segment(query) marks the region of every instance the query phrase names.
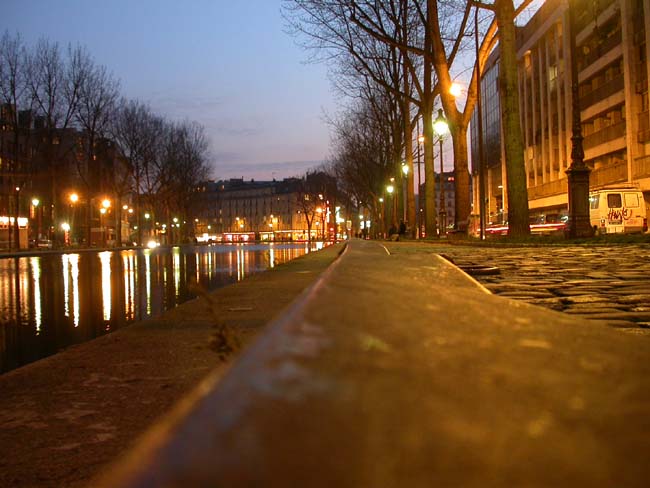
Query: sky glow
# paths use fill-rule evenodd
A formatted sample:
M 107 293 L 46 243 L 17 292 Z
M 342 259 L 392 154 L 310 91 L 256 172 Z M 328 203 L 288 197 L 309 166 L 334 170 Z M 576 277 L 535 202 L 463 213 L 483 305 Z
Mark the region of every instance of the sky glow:
M 278 0 L 190 0 L 109 0 L 102 2 L 91 0 L 3 0 L 0 31 L 19 32 L 27 45 L 32 46 L 41 36 L 57 42 L 64 48 L 68 43 L 85 45 L 98 64 L 105 65 L 121 82 L 121 95 L 147 102 L 156 112 L 169 118 L 194 120 L 204 125 L 210 140 L 215 179 L 236 177 L 267 179 L 299 175 L 328 157 L 329 135 L 322 116 L 334 110 L 324 65 L 304 64 L 310 54 L 296 46 L 293 39 L 285 33 Z

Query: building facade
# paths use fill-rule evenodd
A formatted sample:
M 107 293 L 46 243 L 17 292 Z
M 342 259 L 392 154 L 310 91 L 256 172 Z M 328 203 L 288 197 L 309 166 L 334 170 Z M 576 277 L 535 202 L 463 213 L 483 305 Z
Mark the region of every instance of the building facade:
M 333 197 L 336 186 L 333 179 L 320 173 L 302 178 L 289 178 L 279 181 L 260 181 L 237 179 L 203 183 L 197 189 L 195 203 L 195 232 L 198 238 L 228 241 L 257 240 L 296 241 L 308 240 L 310 231 L 312 240 L 327 238 L 329 232 L 328 223 L 333 222 L 334 202 Z
M 579 94 L 585 162 L 591 170 L 590 189 L 625 185 L 640 188 L 644 193 L 646 206 L 650 208 L 650 116 L 648 96 L 648 82 L 650 71 L 647 47 L 650 43 L 650 5 L 647 0 L 571 0 L 571 6 L 577 14 L 576 55 L 579 77 Z M 547 0 L 526 25 L 518 30 L 519 88 L 521 125 L 525 148 L 525 159 L 530 215 L 565 212 L 568 204 L 566 171 L 571 163 L 571 83 L 570 26 L 567 0 Z M 498 86 L 498 50 L 493 52 L 484 70 L 481 82 L 485 150 L 483 159 L 486 165 L 488 222 L 501 222 L 507 214 L 506 177 L 502 154 L 502 133 L 500 125 Z M 476 126 L 472 123 L 472 174 L 478 179 L 478 159 Z M 478 196 L 474 195 L 474 208 L 478 210 Z

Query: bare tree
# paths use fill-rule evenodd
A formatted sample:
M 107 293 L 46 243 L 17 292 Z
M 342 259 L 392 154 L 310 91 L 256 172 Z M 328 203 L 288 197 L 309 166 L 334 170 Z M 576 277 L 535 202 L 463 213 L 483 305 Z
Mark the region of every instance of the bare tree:
M 3 167 L 1 176 L 5 195 L 11 195 L 4 204 L 9 215 L 14 217 L 13 231 L 9 231 L 9 247 L 19 247 L 19 226 L 18 221 L 21 190 L 30 177 L 31 169 L 28 167 L 31 161 L 26 155 L 27 145 L 30 134 L 29 127 L 31 123 L 33 101 L 29 88 L 27 73 L 28 53 L 20 35 L 11 36 L 7 30 L 0 39 L 0 107 L 2 114 L 3 124 L 8 126 L 12 141 L 3 142 L 3 159 L 6 159 L 6 166 Z
M 48 174 L 50 191 L 49 200 L 43 202 L 43 207 L 51 209 L 50 220 L 53 224 L 58 221 L 59 208 L 63 203 L 63 197 L 58 194 L 65 163 L 73 153 L 76 146 L 72 134 L 67 131 L 73 126 L 79 101 L 81 87 L 91 65 L 89 54 L 81 47 L 69 46 L 65 54 L 62 54 L 58 44 L 45 39 L 40 39 L 29 56 L 28 75 L 28 82 L 36 114 L 42 121 L 37 144 L 41 151 L 44 161 L 49 168 Z
M 91 240 L 92 217 L 93 211 L 92 202 L 97 193 L 101 191 L 100 185 L 102 181 L 102 168 L 97 165 L 97 150 L 99 141 L 108 135 L 110 124 L 118 97 L 119 82 L 109 73 L 105 67 L 89 62 L 89 69 L 81 84 L 79 91 L 79 101 L 75 115 L 76 122 L 84 135 L 84 148 L 85 158 L 78 165 L 79 175 L 86 188 L 86 205 L 87 242 L 90 246 Z
M 152 185 L 148 189 L 145 183 L 145 175 L 152 176 L 154 172 L 152 168 L 156 166 L 157 148 L 162 144 L 163 120 L 152 112 L 149 106 L 139 101 L 122 99 L 113 119 L 111 134 L 121 153 L 126 160 L 131 171 L 130 181 L 137 227 L 137 242 L 142 244 L 142 194 L 156 185 Z
M 177 213 L 183 224 L 183 237 L 188 238 L 193 224 L 192 205 L 192 196 L 201 181 L 205 181 L 210 171 L 207 163 L 209 142 L 206 136 L 204 127 L 194 122 L 184 121 L 179 123 L 168 123 L 159 171 L 160 183 L 158 191 L 158 200 L 163 203 L 163 207 L 168 229 L 173 229 L 172 224 L 179 228 L 182 223 L 169 220 L 173 213 Z
M 499 37 L 499 94 L 501 117 L 503 132 L 508 135 L 504 139 L 505 161 L 507 185 L 509 235 L 519 237 L 530 235 L 528 200 L 525 167 L 523 138 L 520 123 L 518 77 L 516 46 L 515 20 L 518 12 L 522 12 L 522 7 L 515 11 L 513 0 L 495 0 L 492 4 L 477 1 L 476 6 L 494 11 Z M 524 2 L 524 7 L 530 2 Z

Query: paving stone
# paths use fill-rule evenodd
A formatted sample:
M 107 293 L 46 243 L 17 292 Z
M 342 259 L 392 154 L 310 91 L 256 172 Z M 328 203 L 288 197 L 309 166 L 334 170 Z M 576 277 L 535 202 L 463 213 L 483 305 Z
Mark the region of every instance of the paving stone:
M 586 246 L 518 248 L 506 248 L 490 247 L 482 248 L 449 246 L 447 253 L 457 259 L 465 259 L 475 264 L 497 266 L 501 271 L 500 275 L 477 278 L 494 293 L 589 319 L 598 322 L 620 327 L 645 327 L 647 314 L 650 314 L 650 246 L 641 245 L 590 247 Z M 541 298 L 538 294 L 546 292 L 550 295 Z
M 610 315 L 621 312 L 621 310 L 616 308 L 599 308 L 591 310 L 586 308 L 567 307 L 562 312 L 575 315 L 585 315 L 588 319 L 596 316 L 599 318 L 605 315 L 609 316 Z
M 499 296 L 521 299 L 544 298 L 550 298 L 554 296 L 551 292 L 537 291 L 529 291 L 519 290 L 517 291 L 512 291 L 499 293 Z
M 581 296 L 576 296 L 564 298 L 566 303 L 575 304 L 590 304 L 600 302 L 607 302 L 610 300 L 606 297 L 601 295 L 579 295 Z
M 609 319 L 614 320 L 628 320 L 637 322 L 646 321 L 650 321 L 650 312 L 623 312 L 619 311 L 614 313 L 593 314 L 592 316 L 595 318 Z

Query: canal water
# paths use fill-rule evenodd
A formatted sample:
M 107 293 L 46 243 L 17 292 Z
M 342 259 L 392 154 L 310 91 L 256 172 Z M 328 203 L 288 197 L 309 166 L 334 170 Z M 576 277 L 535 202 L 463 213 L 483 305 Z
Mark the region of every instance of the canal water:
M 35 256 L 0 259 L 0 372 L 5 372 L 53 354 L 71 345 L 93 339 L 131 323 L 159 314 L 194 297 L 191 284 L 197 283 L 203 289 L 211 290 L 243 279 L 250 274 L 260 272 L 305 254 L 308 250 L 306 244 L 243 244 L 199 246 L 95 252 L 51 253 Z

